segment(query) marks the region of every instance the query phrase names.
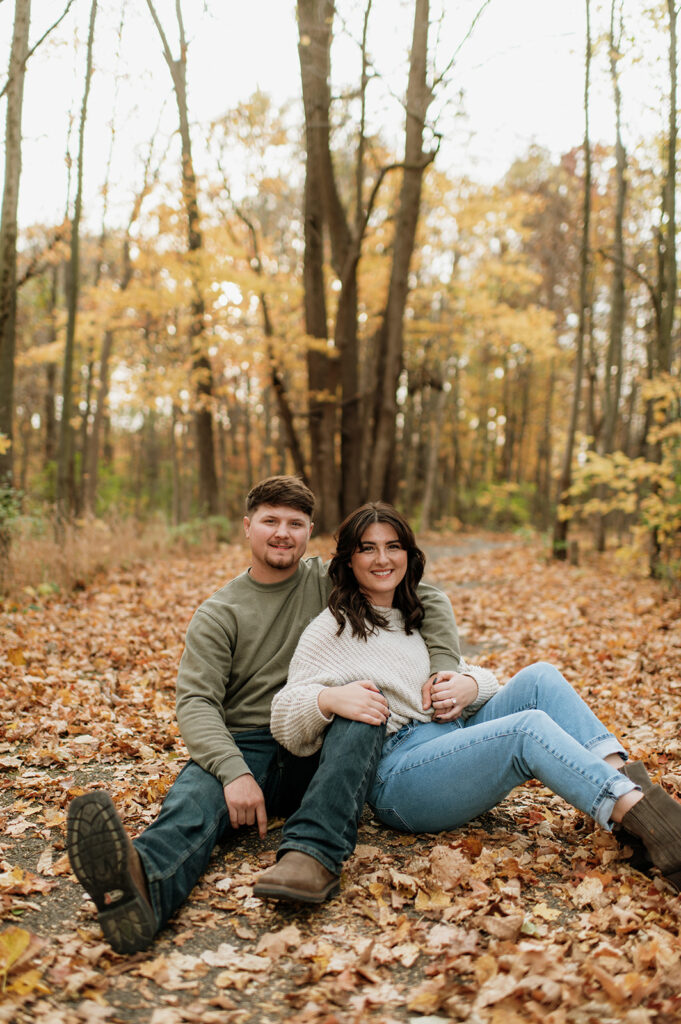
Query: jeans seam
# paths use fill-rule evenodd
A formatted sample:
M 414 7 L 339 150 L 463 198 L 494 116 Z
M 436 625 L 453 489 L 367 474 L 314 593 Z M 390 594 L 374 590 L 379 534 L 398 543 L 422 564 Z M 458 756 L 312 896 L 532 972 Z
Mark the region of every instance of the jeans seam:
M 370 776 L 370 770 L 368 761 L 365 765 L 364 773 L 360 782 L 359 782 L 353 795 L 354 804 L 360 815 L 361 813 L 361 808 L 358 808 L 358 798 L 361 791 L 364 790 L 366 795 L 368 789 L 367 782 Z M 374 751 L 374 755 L 380 759 L 380 755 L 384 739 L 380 738 L 378 751 Z M 351 844 L 351 849 L 344 859 L 346 860 L 353 853 L 353 848 Z M 376 746 L 376 741 L 374 741 L 374 749 Z M 373 757 L 368 760 L 374 760 Z

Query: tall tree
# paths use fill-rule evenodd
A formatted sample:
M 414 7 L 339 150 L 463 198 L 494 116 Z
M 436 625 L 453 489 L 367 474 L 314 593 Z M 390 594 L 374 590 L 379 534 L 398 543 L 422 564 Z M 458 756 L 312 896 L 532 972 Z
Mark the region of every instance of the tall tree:
M 589 110 L 592 51 L 590 0 L 585 0 L 586 22 L 586 38 L 584 92 L 584 184 L 582 230 L 580 260 L 579 307 L 572 402 L 558 491 L 558 505 L 553 532 L 553 556 L 561 561 L 567 559 L 568 518 L 561 514 L 561 510 L 569 501 L 568 493 L 572 480 L 572 465 L 582 391 L 582 381 L 584 366 L 584 353 L 588 311 L 588 286 L 590 259 L 590 228 L 592 175 Z
M 205 335 L 205 307 L 200 284 L 199 256 L 203 248 L 203 240 L 200 222 L 197 181 L 193 162 L 187 99 L 187 56 L 188 48 L 180 0 L 174 0 L 179 36 L 179 56 L 174 57 L 165 32 L 152 0 L 147 0 L 147 5 L 160 37 L 164 56 L 171 76 L 178 109 L 182 156 L 182 193 L 187 223 L 187 246 L 193 285 L 190 313 L 190 337 L 193 373 L 195 381 L 197 404 L 195 419 L 199 459 L 199 509 L 201 515 L 213 515 L 219 512 L 218 480 L 216 471 L 212 405 L 213 393 L 213 375 Z
M 404 167 L 395 235 L 392 267 L 387 301 L 377 342 L 377 367 L 374 408 L 373 445 L 369 473 L 369 497 L 393 498 L 395 482 L 392 475 L 397 404 L 396 392 L 403 359 L 403 321 L 408 292 L 408 275 L 413 252 L 420 206 L 422 184 L 425 168 L 434 157 L 434 152 L 424 153 L 423 142 L 426 115 L 432 94 L 427 82 L 427 53 L 429 22 L 429 0 L 415 0 L 409 77 L 407 93 Z
M 84 503 L 87 511 L 94 514 L 96 510 L 101 441 L 106 414 L 110 382 L 110 363 L 114 347 L 115 333 L 110 325 L 104 332 L 99 362 L 99 376 L 94 414 L 87 447 L 84 451 Z M 121 270 L 118 283 L 119 293 L 125 293 L 133 277 L 133 265 L 131 255 L 131 232 L 139 217 L 144 200 L 150 192 L 153 181 L 157 180 L 159 170 L 158 166 L 151 180 L 149 174 L 153 147 L 150 145 L 144 173 L 144 184 L 135 197 L 123 240 L 122 247 Z
M 669 94 L 668 135 L 666 141 L 666 162 L 657 253 L 658 277 L 657 287 L 659 316 L 653 364 L 656 374 L 667 375 L 672 372 L 675 313 L 678 290 L 676 244 L 676 188 L 678 124 L 677 94 L 678 50 L 677 30 L 678 14 L 675 0 L 667 0 L 669 31 L 668 57 L 670 82 Z M 654 528 L 651 537 L 650 574 L 657 577 L 664 571 L 661 562 L 663 540 L 660 529 Z M 662 446 L 657 439 L 650 446 L 650 459 L 658 463 L 662 461 Z M 649 422 L 652 423 L 651 406 L 649 402 Z
M 423 153 L 424 122 L 431 95 L 425 81 L 429 15 L 429 0 L 416 0 L 406 108 L 405 160 L 380 167 L 365 197 L 366 170 L 365 99 L 368 76 L 367 37 L 371 0 L 365 5 L 362 31 L 359 136 L 354 158 L 355 208 L 351 214 L 342 203 L 331 148 L 330 119 L 330 54 L 334 8 L 333 0 L 298 0 L 298 14 L 300 37 L 299 51 L 306 125 L 305 241 L 305 308 L 307 333 L 314 338 L 327 339 L 328 327 L 324 282 L 324 237 L 329 236 L 331 262 L 339 284 L 335 323 L 333 360 L 324 345 L 311 345 L 308 359 L 313 482 L 320 488 L 329 526 L 334 524 L 341 508 L 345 512 L 364 497 L 382 495 L 392 464 L 397 384 L 402 362 L 402 323 L 408 290 L 408 271 L 415 241 L 423 173 L 436 152 Z M 392 268 L 387 300 L 375 342 L 374 400 L 367 425 L 360 392 L 358 326 L 358 270 L 364 237 L 385 175 L 399 169 L 403 175 L 391 254 Z M 340 474 L 335 459 L 335 434 L 340 420 Z M 372 440 L 379 444 L 368 452 Z M 339 384 L 340 402 L 335 401 Z
M 25 69 L 28 52 L 28 42 L 30 18 L 30 0 L 16 0 L 14 25 L 9 67 L 5 143 L 5 171 L 0 228 L 0 434 L 9 440 L 8 446 L 0 445 L 0 488 L 11 487 L 13 483 L 13 454 L 11 444 L 13 434 L 17 242 L 17 216 L 21 167 L 21 130 Z
M 623 364 L 622 352 L 625 316 L 625 271 L 624 218 L 627 186 L 626 177 L 627 156 L 622 137 L 622 101 L 618 67 L 622 34 L 621 6 L 618 27 L 616 14 L 617 0 L 612 0 L 611 7 L 609 40 L 610 68 L 615 110 L 615 206 L 613 240 L 613 268 L 610 309 L 610 326 L 608 352 L 605 369 L 604 417 L 602 450 L 609 453 L 613 450 L 622 388 Z
M 660 326 L 657 342 L 657 372 L 667 373 L 671 371 L 673 354 L 673 335 L 677 294 L 676 217 L 676 187 L 678 126 L 677 91 L 678 58 L 677 45 L 677 27 L 678 13 L 675 0 L 667 0 L 669 24 L 669 43 L 668 56 L 670 81 L 668 123 L 668 134 L 666 142 L 666 162 L 658 254 L 660 307 L 661 311 Z
M 623 381 L 623 342 L 625 318 L 625 268 L 624 219 L 626 195 L 626 167 L 627 159 L 622 137 L 622 102 L 619 72 L 620 49 L 622 36 L 622 12 L 617 19 L 617 0 L 612 0 L 610 14 L 609 45 L 609 62 L 615 112 L 615 202 L 612 261 L 613 265 L 610 304 L 609 340 L 604 370 L 603 423 L 597 450 L 603 455 L 614 452 Z M 606 540 L 606 516 L 599 513 L 596 523 L 596 546 L 599 551 L 605 550 Z M 604 493 L 602 486 L 600 492 L 602 497 Z
M 73 499 L 72 487 L 73 431 L 74 352 L 80 281 L 80 226 L 82 211 L 84 149 L 88 102 L 93 71 L 93 52 L 97 4 L 97 0 L 92 0 L 90 9 L 84 90 L 81 106 L 77 163 L 76 190 L 73 215 L 71 221 L 70 257 L 68 268 L 67 293 L 67 320 L 63 366 L 62 403 L 57 462 L 57 476 L 56 499 L 58 523 L 63 523 L 70 513 Z
M 311 482 L 320 502 L 316 520 L 323 533 L 333 529 L 339 518 L 339 490 L 335 451 L 337 363 L 326 349 L 328 327 L 324 272 L 324 234 L 330 197 L 335 188 L 330 152 L 329 102 L 330 54 L 334 8 L 334 0 L 298 0 L 299 54 L 305 120 L 306 164 L 304 195 L 304 237 L 305 245 L 303 269 L 305 330 L 310 338 L 307 358 L 311 455 Z

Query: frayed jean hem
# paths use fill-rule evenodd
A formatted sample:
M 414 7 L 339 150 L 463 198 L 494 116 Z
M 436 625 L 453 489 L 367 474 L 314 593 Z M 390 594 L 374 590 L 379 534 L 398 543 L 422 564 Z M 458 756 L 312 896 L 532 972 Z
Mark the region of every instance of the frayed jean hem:
M 294 840 L 282 842 L 277 852 L 277 861 L 286 853 L 293 851 L 304 853 L 316 860 L 336 876 L 340 876 L 342 869 L 342 865 L 339 866 L 328 858 L 315 847 L 311 846 L 307 846 L 303 843 Z
M 623 776 L 608 783 L 601 792 L 594 805 L 592 816 L 599 825 L 608 831 L 613 830 L 612 812 L 617 801 L 625 794 L 634 790 L 640 791 L 640 787 L 636 785 L 630 780 Z
M 591 743 L 584 743 L 585 748 L 589 750 L 594 754 L 602 759 L 612 754 L 617 754 L 621 756 L 623 765 L 628 759 L 628 754 L 613 734 L 607 734 L 605 737 L 598 738 Z

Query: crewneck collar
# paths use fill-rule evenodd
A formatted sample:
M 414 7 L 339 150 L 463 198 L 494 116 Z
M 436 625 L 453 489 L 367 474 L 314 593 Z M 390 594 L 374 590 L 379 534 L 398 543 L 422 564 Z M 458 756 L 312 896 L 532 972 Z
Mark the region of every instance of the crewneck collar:
M 380 614 L 385 616 L 391 620 L 399 621 L 404 618 L 403 612 L 399 608 L 392 606 L 388 607 L 371 604 L 371 607 Z
M 298 565 L 296 571 L 290 576 L 283 580 L 271 583 L 263 583 L 255 580 L 250 573 L 250 568 L 246 570 L 245 575 L 251 585 L 257 589 L 266 592 L 277 592 L 295 586 L 300 579 L 303 573 L 303 565 L 301 560 Z

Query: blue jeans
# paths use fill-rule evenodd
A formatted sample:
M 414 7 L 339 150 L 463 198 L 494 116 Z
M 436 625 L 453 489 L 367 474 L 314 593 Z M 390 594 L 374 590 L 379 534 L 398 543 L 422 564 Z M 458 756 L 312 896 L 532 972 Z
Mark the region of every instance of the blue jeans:
M 514 787 L 533 777 L 607 828 L 611 828 L 610 818 L 616 799 L 637 786 L 602 759 L 610 753 L 619 753 L 626 760 L 625 751 L 553 665 L 539 662 L 519 672 L 468 720 L 458 719 L 450 723 L 410 723 L 386 740 L 368 801 L 377 817 L 385 824 L 405 832 L 436 832 L 457 828 L 498 804 Z
M 336 717 L 327 730 L 320 753 L 299 759 L 280 747 L 266 728 L 232 734 L 248 766 L 263 791 L 268 815 L 287 817 L 278 854 L 292 849 L 310 854 L 335 874 L 340 874 L 343 862 L 354 850 L 362 810 L 385 737 L 385 729 Z M 143 863 L 158 928 L 163 926 L 184 901 L 206 867 L 215 847 L 240 835 L 231 825 L 222 785 L 217 778 L 189 760 L 169 791 L 157 819 L 133 841 Z

